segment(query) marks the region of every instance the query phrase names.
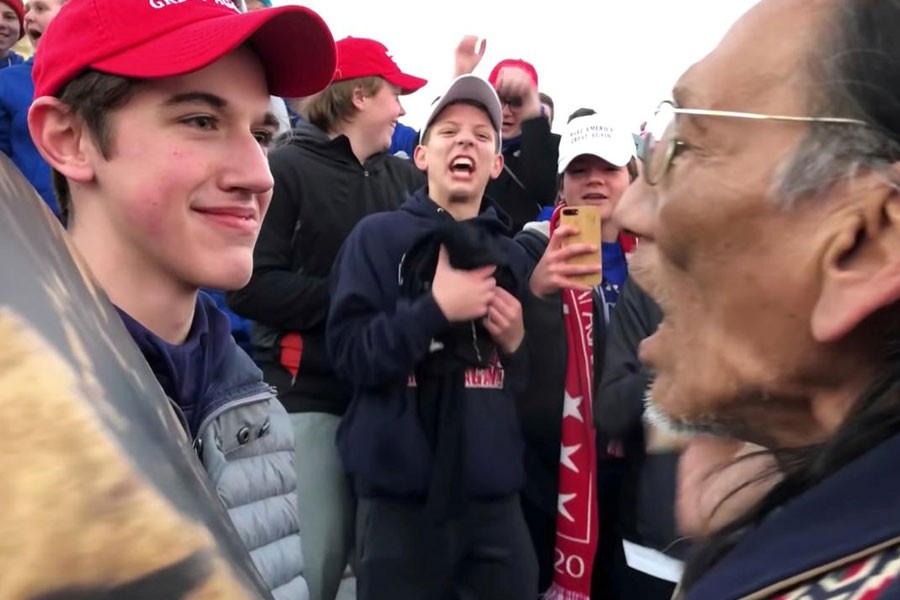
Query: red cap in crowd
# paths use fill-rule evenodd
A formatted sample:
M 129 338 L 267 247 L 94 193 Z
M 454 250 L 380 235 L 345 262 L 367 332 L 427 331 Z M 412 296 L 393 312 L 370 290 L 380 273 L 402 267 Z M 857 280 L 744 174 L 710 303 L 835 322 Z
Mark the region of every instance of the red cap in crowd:
M 334 40 L 326 24 L 314 11 L 298 6 L 286 6 L 243 14 L 228 0 L 70 0 L 63 7 L 43 36 L 36 54 L 33 70 L 36 97 L 54 95 L 67 83 L 86 69 L 137 79 L 151 79 L 183 75 L 205 68 L 248 41 L 261 58 L 271 94 L 286 97 L 308 96 L 326 87 L 332 78 L 336 60 Z
M 492 86 L 496 87 L 496 83 L 502 68 L 512 67 L 521 69 L 528 73 L 532 81 L 535 88 L 538 88 L 538 75 L 533 65 L 526 61 L 519 59 L 504 59 L 495 66 L 489 75 L 488 80 Z
M 25 9 L 22 0 L 0 0 L 4 4 L 8 5 L 15 13 L 17 17 L 19 25 L 19 32 L 18 39 L 21 39 L 25 35 L 24 24 L 24 19 Z
M 333 81 L 336 82 L 363 77 L 376 76 L 383 78 L 387 82 L 400 88 L 403 94 L 412 93 L 426 85 L 427 80 L 403 73 L 388 52 L 387 48 L 382 44 L 374 40 L 363 38 L 347 37 L 337 42 L 337 66 Z

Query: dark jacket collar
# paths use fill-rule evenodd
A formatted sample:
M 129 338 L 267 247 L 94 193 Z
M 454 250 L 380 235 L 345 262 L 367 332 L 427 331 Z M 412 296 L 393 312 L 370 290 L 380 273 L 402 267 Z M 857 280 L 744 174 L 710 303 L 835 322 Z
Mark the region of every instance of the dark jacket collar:
M 293 129 L 287 139 L 287 143 L 299 146 L 317 154 L 335 163 L 340 164 L 354 172 L 363 170 L 372 171 L 377 171 L 381 169 L 389 155 L 387 151 L 378 153 L 368 158 L 362 165 L 354 154 L 349 138 L 343 135 L 331 138 L 323 131 L 311 123 L 303 121 Z
M 400 209 L 422 218 L 433 219 L 452 218 L 435 202 L 430 198 L 427 186 L 419 189 L 402 204 Z M 499 208 L 495 202 L 489 196 L 483 195 L 478 215 L 474 218 L 485 226 L 495 229 L 502 230 L 509 233 L 511 225 L 511 221 L 507 214 Z
M 742 597 L 803 573 L 853 555 L 900 535 L 900 435 L 896 435 L 775 512 L 755 530 L 745 535 L 736 548 L 699 582 L 686 596 L 688 600 L 718 600 Z
M 229 318 L 217 308 L 213 299 L 201 292 L 198 296 L 191 330 L 186 341 L 180 345 L 168 344 L 122 310 L 117 309 L 127 329 L 138 346 L 167 396 L 179 406 L 188 422 L 192 436 L 196 436 L 205 417 L 231 400 L 268 387 L 262 383 L 262 374 L 249 357 L 237 345 L 232 337 Z

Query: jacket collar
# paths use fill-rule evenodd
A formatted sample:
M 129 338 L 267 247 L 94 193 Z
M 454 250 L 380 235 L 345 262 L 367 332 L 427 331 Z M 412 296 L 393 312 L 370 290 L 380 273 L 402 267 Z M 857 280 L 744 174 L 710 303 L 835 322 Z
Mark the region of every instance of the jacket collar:
M 897 475 L 900 464 L 900 435 L 895 435 L 810 490 L 785 505 L 743 538 L 727 557 L 698 582 L 687 595 L 688 600 L 720 600 L 725 597 L 740 598 L 811 570 L 866 550 L 900 535 L 900 479 Z

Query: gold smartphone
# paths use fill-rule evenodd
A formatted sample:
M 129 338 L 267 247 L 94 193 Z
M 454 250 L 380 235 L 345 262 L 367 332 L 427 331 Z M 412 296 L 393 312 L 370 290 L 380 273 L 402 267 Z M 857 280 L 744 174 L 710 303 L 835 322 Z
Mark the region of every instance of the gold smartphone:
M 567 237 L 563 241 L 563 247 L 578 243 L 593 244 L 597 246 L 597 253 L 584 254 L 570 259 L 569 264 L 584 265 L 601 265 L 601 219 L 600 207 L 596 206 L 563 207 L 560 217 L 560 225 L 569 225 L 575 227 L 579 234 Z M 602 279 L 602 273 L 598 272 L 593 274 L 575 276 L 571 278 L 585 285 L 594 286 L 598 285 Z

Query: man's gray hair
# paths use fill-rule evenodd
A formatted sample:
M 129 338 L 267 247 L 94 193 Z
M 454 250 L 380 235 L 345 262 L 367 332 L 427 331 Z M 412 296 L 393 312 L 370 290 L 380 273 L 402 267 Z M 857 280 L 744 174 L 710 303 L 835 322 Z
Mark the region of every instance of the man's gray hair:
M 862 172 L 880 172 L 895 186 L 900 190 L 900 179 L 886 156 L 897 155 L 900 149 L 896 143 L 873 129 L 858 125 L 812 123 L 808 132 L 795 150 L 778 168 L 774 184 L 774 195 L 789 207 L 804 199 L 813 199 L 828 192 L 838 183 L 855 177 Z
M 890 80 L 880 81 L 868 69 L 876 72 L 888 65 L 896 72 L 900 67 L 897 57 L 887 56 L 877 42 L 866 38 L 871 35 L 871 18 L 862 11 L 856 2 L 842 3 L 835 9 L 832 24 L 826 31 L 819 49 L 815 50 L 808 60 L 813 87 L 823 92 L 811 102 L 810 113 L 815 116 L 856 118 L 866 122 L 868 126 L 851 124 L 811 123 L 806 134 L 792 154 L 785 160 L 776 173 L 773 193 L 789 207 L 804 199 L 814 199 L 829 191 L 835 184 L 855 177 L 862 172 L 880 172 L 900 190 L 900 180 L 892 165 L 900 159 L 900 147 L 895 132 L 885 130 L 872 109 L 900 111 L 895 90 L 889 90 Z

